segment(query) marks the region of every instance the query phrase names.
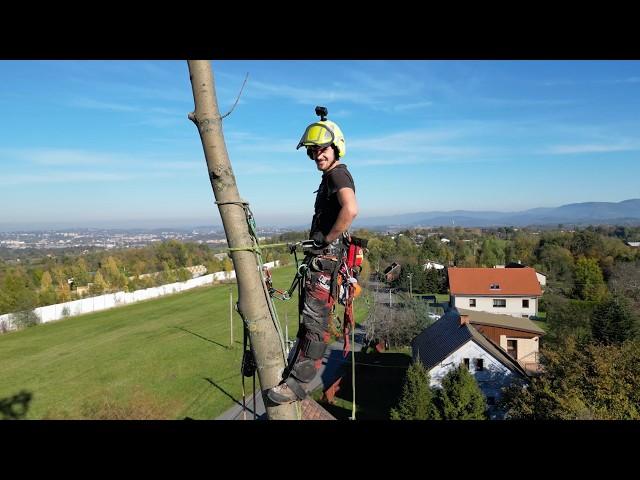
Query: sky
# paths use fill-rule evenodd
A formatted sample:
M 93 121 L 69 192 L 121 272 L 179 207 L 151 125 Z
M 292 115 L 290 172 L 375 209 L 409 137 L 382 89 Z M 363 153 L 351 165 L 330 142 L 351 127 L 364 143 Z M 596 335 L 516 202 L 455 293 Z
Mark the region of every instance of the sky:
M 345 134 L 347 151 L 343 160 L 354 177 L 361 218 L 425 211 L 477 210 L 515 211 L 589 201 L 617 202 L 640 196 L 640 61 L 315 61 L 212 61 L 220 113 L 230 111 L 248 73 L 248 79 L 236 108 L 223 121 L 223 133 L 241 197 L 249 202 L 259 226 L 309 226 L 321 174 L 303 150 L 294 148 L 307 125 L 317 120 L 315 105 L 323 105 Z M 221 225 L 197 128 L 186 116 L 195 108 L 186 61 L 58 61 L 0 61 L 0 230 L 89 227 L 144 228 Z

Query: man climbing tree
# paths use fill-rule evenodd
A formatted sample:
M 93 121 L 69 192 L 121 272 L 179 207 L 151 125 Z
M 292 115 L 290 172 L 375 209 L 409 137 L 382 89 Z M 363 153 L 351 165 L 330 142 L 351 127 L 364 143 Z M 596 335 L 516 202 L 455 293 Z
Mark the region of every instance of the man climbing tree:
M 305 398 L 308 392 L 305 388 L 316 376 L 329 340 L 329 319 L 335 296 L 331 294 L 336 286 L 336 273 L 341 266 L 343 248 L 351 241 L 347 232 L 358 212 L 354 181 L 345 164 L 339 163 L 346 153 L 345 137 L 336 123 L 326 120 L 327 108 L 316 106 L 316 114 L 320 116 L 320 121 L 310 124 L 306 129 L 296 149 L 305 146 L 308 157 L 315 162 L 317 169 L 322 172 L 322 178 L 315 201 L 315 210 L 310 230 L 310 236 L 314 245 L 306 252 L 311 272 L 306 276 L 302 298 L 302 324 L 298 334 L 298 342 L 281 383 L 268 391 L 267 397 L 276 404 L 285 404 Z

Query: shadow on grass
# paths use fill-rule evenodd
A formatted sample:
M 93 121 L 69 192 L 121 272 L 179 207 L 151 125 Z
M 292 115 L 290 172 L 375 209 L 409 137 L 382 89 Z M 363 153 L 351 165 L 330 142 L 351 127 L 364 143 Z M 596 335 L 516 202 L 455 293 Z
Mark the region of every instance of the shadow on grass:
M 406 371 L 411 361 L 410 355 L 402 353 L 365 353 L 357 352 L 355 356 L 356 366 L 356 418 L 360 420 L 389 420 L 389 409 L 396 406 L 401 394 Z M 344 377 L 335 397 L 351 404 L 353 397 L 350 355 L 348 363 L 344 364 L 343 369 Z M 351 415 L 351 409 L 322 403 L 322 406 L 339 420 L 348 419 Z
M 208 378 L 204 378 L 206 381 L 219 390 L 225 395 L 231 399 L 237 405 L 242 407 L 242 402 L 241 402 L 235 398 L 229 393 L 213 381 L 212 379 Z M 247 411 L 248 412 L 253 415 L 254 413 L 252 409 L 247 405 L 246 407 Z M 252 397 L 252 394 L 248 395 L 247 394 L 248 399 Z M 247 400 L 247 404 L 249 403 Z
M 351 409 L 344 408 L 337 405 L 333 405 L 328 403 L 318 402 L 325 410 L 338 420 L 348 420 L 351 416 Z M 356 418 L 358 418 L 358 414 L 356 412 Z
M 178 329 L 195 336 L 206 341 L 214 344 L 226 349 L 229 349 L 229 346 L 221 344 L 217 342 L 202 336 L 198 334 L 188 330 L 182 327 L 172 327 Z
M 26 417 L 32 397 L 32 393 L 22 389 L 18 394 L 6 398 L 0 399 L 0 419 L 5 420 L 17 420 Z

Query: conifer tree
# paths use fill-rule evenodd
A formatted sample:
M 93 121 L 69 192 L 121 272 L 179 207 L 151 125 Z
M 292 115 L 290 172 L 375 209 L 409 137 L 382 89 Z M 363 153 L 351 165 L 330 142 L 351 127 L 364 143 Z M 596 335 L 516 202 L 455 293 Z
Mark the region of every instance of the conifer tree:
M 450 420 L 481 420 L 486 418 L 485 412 L 486 406 L 485 399 L 475 379 L 469 372 L 466 367 L 461 365 L 447 373 L 443 378 L 442 383 L 442 389 L 437 391 L 436 404 L 443 419 Z
M 628 301 L 623 296 L 613 296 L 606 299 L 594 309 L 591 319 L 592 336 L 595 341 L 607 344 L 621 343 L 636 336 L 636 322 Z
M 410 366 L 407 371 L 401 398 L 397 407 L 391 409 L 390 416 L 392 420 L 420 420 L 433 419 L 437 418 L 432 402 L 433 394 L 430 385 L 429 375 L 421 362 L 417 361 Z

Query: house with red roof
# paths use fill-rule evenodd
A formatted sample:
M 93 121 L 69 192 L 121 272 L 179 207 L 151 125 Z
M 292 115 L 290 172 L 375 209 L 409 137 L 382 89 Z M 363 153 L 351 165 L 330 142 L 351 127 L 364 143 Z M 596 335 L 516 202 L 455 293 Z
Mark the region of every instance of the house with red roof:
M 448 275 L 451 305 L 463 309 L 520 317 L 528 317 L 537 315 L 539 298 L 543 295 L 535 269 L 529 267 L 521 268 L 465 268 L 451 267 L 447 269 Z

